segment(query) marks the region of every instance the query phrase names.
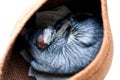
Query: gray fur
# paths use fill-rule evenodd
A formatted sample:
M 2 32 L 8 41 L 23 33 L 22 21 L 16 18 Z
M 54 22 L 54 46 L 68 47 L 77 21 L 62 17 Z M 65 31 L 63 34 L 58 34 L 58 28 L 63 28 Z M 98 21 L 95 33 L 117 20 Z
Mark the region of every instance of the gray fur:
M 30 41 L 29 44 L 29 48 L 27 49 L 33 58 L 33 59 L 30 63 L 32 67 L 36 70 L 40 72 L 54 73 L 61 74 L 69 74 L 77 72 L 81 70 L 87 66 L 95 57 L 98 52 L 102 41 L 103 33 L 102 27 L 95 19 L 91 18 L 88 19 L 84 21 L 79 22 L 77 21 L 73 21 L 73 25 L 72 27 L 75 31 L 72 32 L 74 33 L 69 33 L 69 35 L 64 35 L 60 37 L 55 37 L 54 41 L 45 49 L 44 50 L 40 50 L 35 44 L 35 42 L 36 36 L 33 36 Z M 33 34 L 36 35 L 36 34 L 37 33 Z M 68 33 L 67 31 L 66 33 Z

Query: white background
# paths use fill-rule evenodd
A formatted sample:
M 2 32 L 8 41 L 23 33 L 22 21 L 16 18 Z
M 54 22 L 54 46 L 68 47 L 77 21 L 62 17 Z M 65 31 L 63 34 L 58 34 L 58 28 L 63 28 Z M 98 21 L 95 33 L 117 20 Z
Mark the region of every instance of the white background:
M 108 10 L 110 23 L 113 37 L 114 45 L 114 52 L 112 65 L 105 79 L 106 80 L 120 80 L 120 0 L 107 0 L 108 4 Z
M 19 0 L 0 0 L 0 52 L 4 51 L 5 49 L 5 45 L 7 44 L 10 34 L 12 30 L 12 26 L 14 26 L 19 16 L 24 10 L 23 8 L 26 7 L 31 4 L 33 0 L 23 0 L 25 1 Z M 114 45 L 114 50 L 113 61 L 110 69 L 105 79 L 106 80 L 120 80 L 120 0 L 107 0 L 108 4 L 108 10 L 110 23 L 113 37 Z M 2 57 L 1 55 L 3 54 L 0 54 L 0 58 Z M 7 33 L 7 34 L 4 33 L 8 32 Z M 9 37 L 4 37 L 7 36 Z

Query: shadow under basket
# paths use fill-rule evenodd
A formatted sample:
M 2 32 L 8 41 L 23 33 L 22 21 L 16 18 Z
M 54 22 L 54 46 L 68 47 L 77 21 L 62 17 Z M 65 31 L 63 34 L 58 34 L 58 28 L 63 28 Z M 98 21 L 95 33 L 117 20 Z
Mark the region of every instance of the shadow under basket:
M 48 10 L 61 5 L 65 5 L 69 6 L 70 9 L 75 12 L 79 12 L 78 11 L 83 13 L 84 12 L 91 13 L 97 17 L 97 18 L 102 20 L 103 24 L 104 34 L 102 44 L 98 53 L 94 60 L 89 64 L 86 68 L 70 77 L 69 80 L 104 80 L 104 78 L 106 75 L 108 71 L 112 61 L 113 45 L 111 33 L 110 27 L 108 19 L 107 8 L 106 0 L 69 0 L 51 0 L 47 1 L 43 0 L 35 0 L 31 6 L 25 11 L 16 24 L 16 25 L 11 36 L 12 36 L 12 40 L 8 46 L 9 49 L 5 52 L 8 52 L 3 56 L 5 56 L 5 60 L 2 61 L 4 61 L 0 70 L 2 70 L 2 74 L 0 74 L 0 80 L 36 80 L 33 78 L 28 76 L 29 63 L 26 62 L 19 53 L 19 49 L 18 51 L 13 48 L 17 47 L 15 45 L 16 40 L 18 40 L 17 36 L 18 36 L 20 32 L 25 25 L 30 25 L 34 24 L 32 21 L 34 17 L 35 12 L 37 11 Z

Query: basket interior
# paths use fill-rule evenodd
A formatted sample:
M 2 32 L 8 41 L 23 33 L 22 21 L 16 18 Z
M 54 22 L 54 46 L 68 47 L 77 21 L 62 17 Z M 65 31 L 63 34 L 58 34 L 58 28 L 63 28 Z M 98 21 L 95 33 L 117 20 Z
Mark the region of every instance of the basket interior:
M 9 60 L 7 65 L 5 69 L 5 72 L 4 76 L 5 80 L 34 80 L 34 78 L 30 77 L 28 77 L 28 73 L 29 65 L 23 58 L 19 53 L 22 47 L 23 45 L 24 47 L 24 43 L 21 38 L 18 37 L 20 36 L 18 36 L 14 44 L 14 46 Z M 44 4 L 38 11 L 48 10 L 61 5 L 65 5 L 67 6 L 72 10 L 70 11 L 83 13 L 85 12 L 88 13 L 92 13 L 95 17 L 101 21 L 102 21 L 101 14 L 101 4 L 100 0 L 50 0 Z M 29 20 L 24 27 L 34 26 L 35 22 L 35 16 L 33 15 Z

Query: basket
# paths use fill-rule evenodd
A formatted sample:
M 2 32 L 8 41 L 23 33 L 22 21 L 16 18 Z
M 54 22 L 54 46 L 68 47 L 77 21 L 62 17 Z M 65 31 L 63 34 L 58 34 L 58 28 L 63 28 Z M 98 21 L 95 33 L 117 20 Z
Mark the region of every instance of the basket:
M 98 53 L 94 60 L 89 64 L 86 68 L 70 77 L 69 80 L 104 80 L 105 77 L 110 67 L 112 61 L 113 51 L 113 43 L 111 33 L 108 16 L 107 11 L 107 7 L 106 0 L 91 0 L 93 1 L 87 0 L 53 0 L 49 1 L 43 0 L 34 0 L 30 6 L 24 11 L 18 20 L 12 32 L 10 37 L 9 42 L 10 43 L 6 44 L 6 49 L 3 54 L 0 60 L 0 80 L 35 80 L 34 78 L 30 77 L 27 75 L 28 73 L 29 64 L 20 56 L 19 52 L 15 51 L 13 53 L 13 47 L 18 35 L 27 22 L 31 19 L 35 12 L 41 10 L 53 8 L 57 6 L 66 4 L 67 5 L 71 6 L 71 9 L 72 7 L 75 11 L 79 9 L 84 12 L 84 11 L 93 12 L 96 16 L 100 17 L 98 16 L 102 17 L 104 33 L 104 35 L 103 39 L 102 44 Z M 74 8 L 73 6 L 76 4 L 78 4 L 80 5 Z

